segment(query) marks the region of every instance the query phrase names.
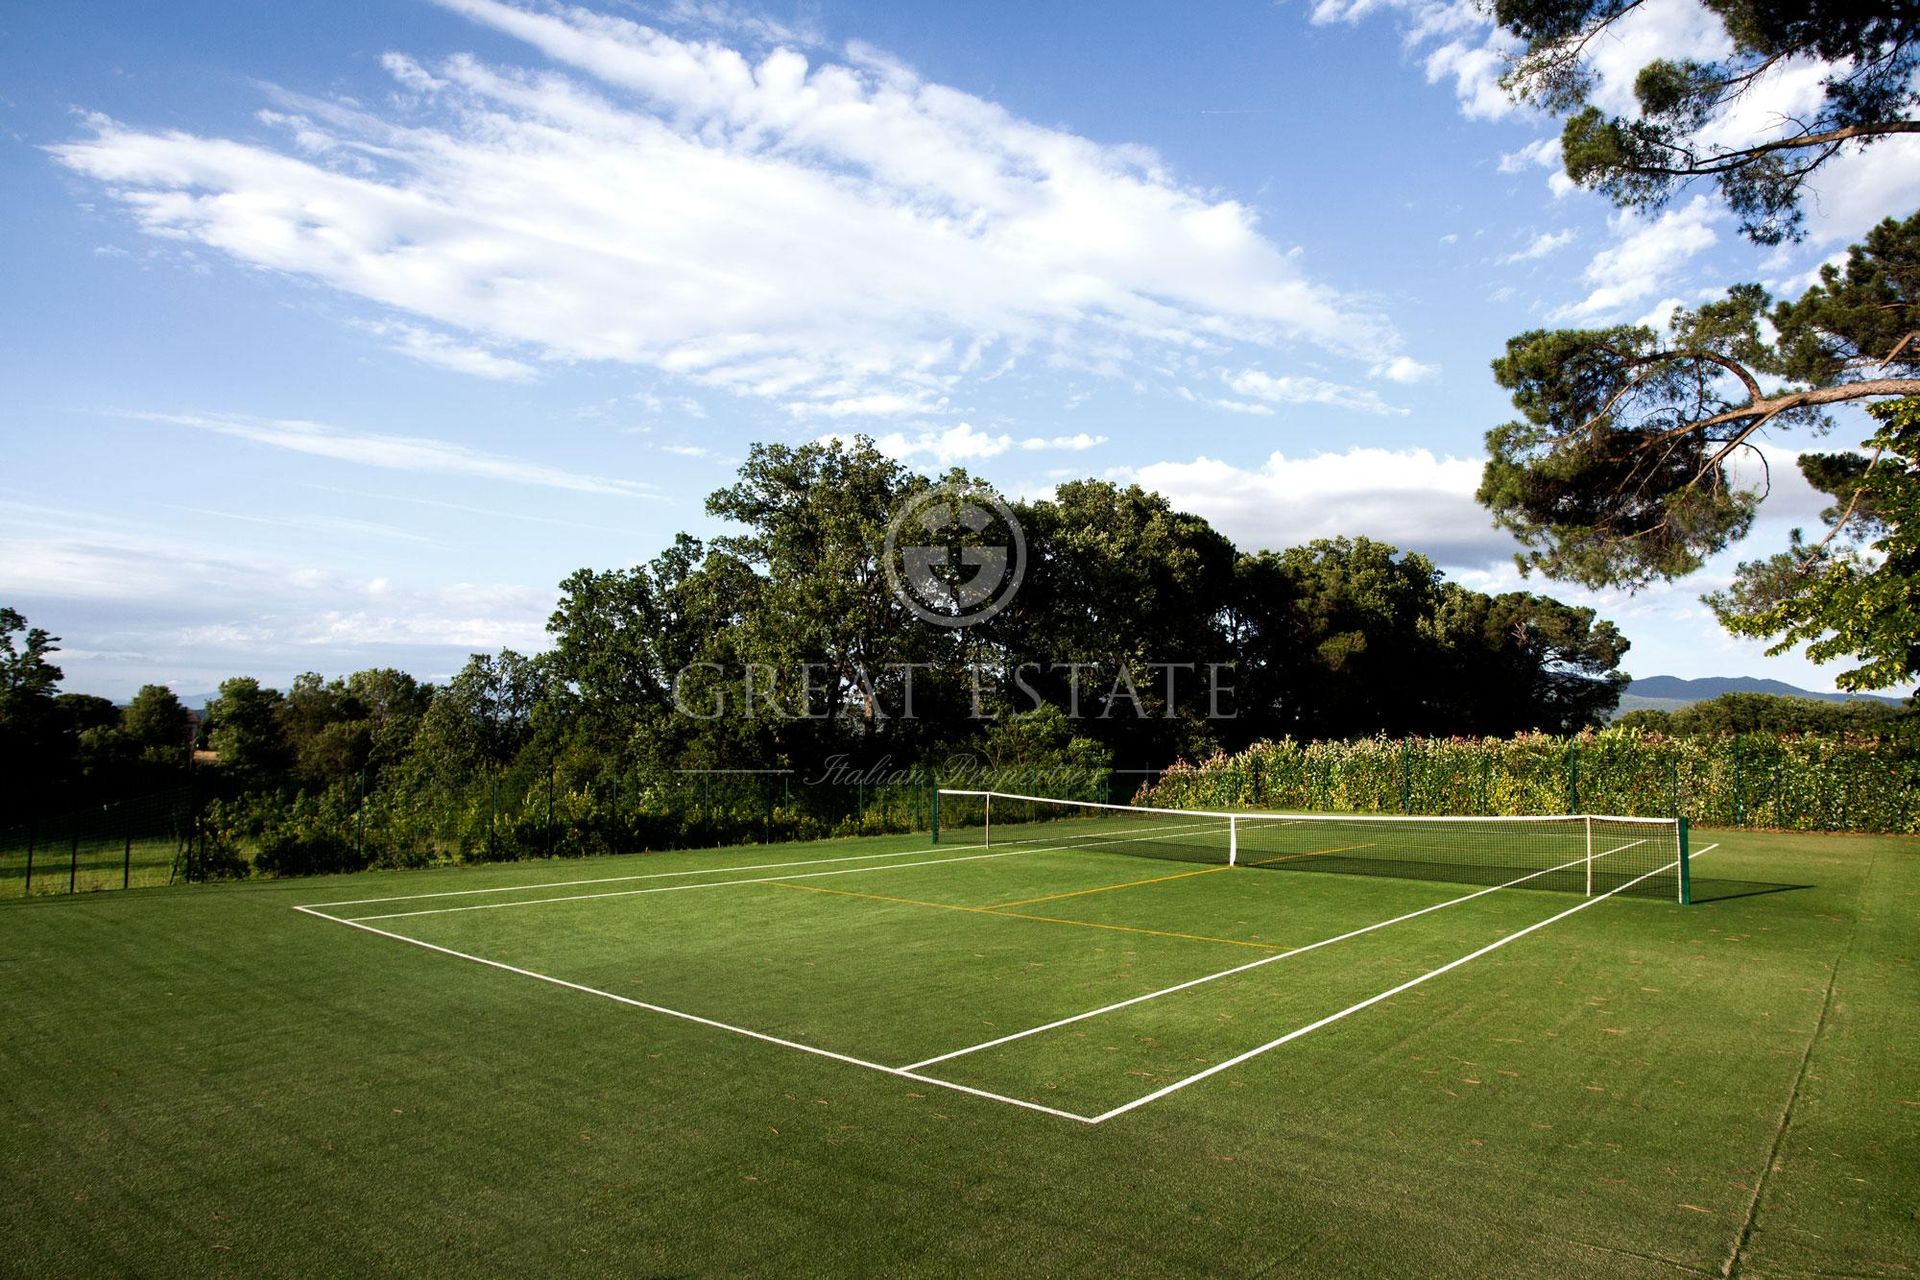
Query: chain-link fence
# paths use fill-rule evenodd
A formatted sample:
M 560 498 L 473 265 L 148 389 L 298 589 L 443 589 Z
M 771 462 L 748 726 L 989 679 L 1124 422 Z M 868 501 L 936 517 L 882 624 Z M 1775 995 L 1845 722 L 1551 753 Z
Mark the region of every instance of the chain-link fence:
M 54 814 L 34 816 L 0 830 L 0 897 L 86 892 L 170 883 L 199 873 L 193 864 L 196 803 L 190 786 L 164 792 L 92 804 Z

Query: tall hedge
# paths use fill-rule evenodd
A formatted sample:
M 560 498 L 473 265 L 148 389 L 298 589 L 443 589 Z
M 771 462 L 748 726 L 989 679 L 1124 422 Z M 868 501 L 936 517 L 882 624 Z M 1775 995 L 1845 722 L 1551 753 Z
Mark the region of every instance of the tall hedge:
M 1139 793 L 1139 802 L 1182 808 L 1252 808 L 1327 812 L 1509 815 L 1587 812 L 1643 816 L 1686 816 L 1698 824 L 1803 830 L 1920 833 L 1920 754 L 1910 745 L 1873 736 L 1752 734 L 1716 737 L 1676 737 L 1634 729 L 1611 729 L 1567 738 L 1531 733 L 1510 738 L 1367 739 L 1343 742 L 1268 741 L 1240 753 L 1172 767 Z

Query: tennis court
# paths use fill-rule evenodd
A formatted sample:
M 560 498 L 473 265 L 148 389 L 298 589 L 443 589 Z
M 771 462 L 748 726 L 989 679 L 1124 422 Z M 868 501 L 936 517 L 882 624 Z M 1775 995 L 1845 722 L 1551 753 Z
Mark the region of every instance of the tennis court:
M 1553 926 L 1586 910 L 1679 912 L 1681 831 L 1662 819 L 1398 820 L 1181 813 L 948 792 L 949 827 L 942 843 L 883 852 L 729 859 L 679 870 L 301 904 L 306 914 L 494 970 L 535 998 L 607 1000 L 621 1016 L 673 1018 L 931 1088 L 1093 1125 L 1117 1118 L 1343 1022 L 1471 966 L 1496 966 L 1508 946 L 1553 947 Z

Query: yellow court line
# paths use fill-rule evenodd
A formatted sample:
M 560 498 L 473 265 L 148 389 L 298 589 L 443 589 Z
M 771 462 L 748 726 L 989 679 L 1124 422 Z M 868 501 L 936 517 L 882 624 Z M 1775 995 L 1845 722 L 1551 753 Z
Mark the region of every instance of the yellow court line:
M 1150 929 L 1141 927 L 1042 916 L 1008 911 L 996 908 L 933 902 L 799 884 L 786 881 L 771 881 L 773 886 L 839 896 L 845 896 L 889 903 L 996 916 L 1004 918 L 1142 934 L 1153 936 L 1248 947 L 1270 952 L 1282 950 L 1282 946 L 1243 940 Z
M 1040 897 L 994 904 L 988 910 L 1040 904 L 1051 901 L 1122 889 L 1138 887 L 1227 870 L 1227 866 L 1221 865 L 1188 872 L 1117 884 L 1061 893 Z
M 1264 866 L 1279 862 L 1327 855 L 1359 849 L 1374 847 L 1376 842 L 1336 847 L 1297 854 L 1284 855 L 1242 864 L 1248 866 Z

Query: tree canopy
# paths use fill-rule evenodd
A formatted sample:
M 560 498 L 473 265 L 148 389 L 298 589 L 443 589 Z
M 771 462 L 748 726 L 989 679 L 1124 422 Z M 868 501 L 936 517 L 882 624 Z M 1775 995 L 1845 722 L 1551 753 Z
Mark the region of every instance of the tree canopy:
M 1720 298 L 1674 313 L 1663 331 L 1645 324 L 1522 332 L 1492 366 L 1521 416 L 1492 429 L 1479 499 L 1522 543 L 1521 568 L 1588 585 L 1638 587 L 1687 575 L 1750 532 L 1769 479 L 1758 439 L 1771 428 L 1823 433 L 1855 407 L 1892 405 L 1920 394 L 1920 215 L 1896 210 L 1796 297 L 1776 299 L 1758 284 L 1735 284 Z M 1590 54 L 1640 7 L 1640 0 L 1497 0 L 1496 19 L 1526 46 L 1505 81 L 1514 96 L 1567 114 L 1561 147 L 1568 176 L 1635 210 L 1655 208 L 1691 181 L 1711 179 L 1752 240 L 1768 245 L 1799 236 L 1809 179 L 1835 156 L 1891 135 L 1919 131 L 1920 12 L 1905 6 L 1774 0 L 1718 0 L 1708 6 L 1724 26 L 1729 53 L 1711 62 L 1654 59 L 1636 77 L 1637 115 L 1609 116 L 1589 99 L 1599 90 Z M 1920 677 L 1911 647 L 1915 577 L 1902 555 L 1902 480 L 1913 460 L 1910 437 L 1886 416 L 1867 450 L 1803 455 L 1800 466 L 1814 488 L 1838 496 L 1826 534 L 1811 542 L 1797 531 L 1787 551 L 1742 565 L 1735 584 L 1708 601 L 1729 631 L 1775 640 L 1774 653 L 1802 644 L 1814 660 L 1856 659 L 1841 679 L 1846 688 L 1886 688 Z M 1746 97 L 1778 72 L 1815 65 L 1824 69 L 1819 109 L 1803 119 L 1761 121 L 1754 136 L 1737 138 Z
M 1920 68 L 1920 14 L 1911 5 L 1847 0 L 1711 0 L 1707 6 L 1723 25 L 1727 52 L 1711 60 L 1653 58 L 1634 77 L 1635 115 L 1611 114 L 1593 101 L 1598 86 L 1592 54 L 1644 5 L 1642 0 L 1495 0 L 1495 20 L 1524 44 L 1504 82 L 1515 96 L 1565 116 L 1561 152 L 1568 177 L 1634 210 L 1658 207 L 1688 184 L 1708 180 L 1742 220 L 1742 231 L 1757 243 L 1774 244 L 1801 235 L 1808 180 L 1833 157 L 1895 134 L 1920 132 L 1916 70 Z M 1740 110 L 1769 77 L 1810 64 L 1825 64 L 1818 106 L 1797 117 Z

